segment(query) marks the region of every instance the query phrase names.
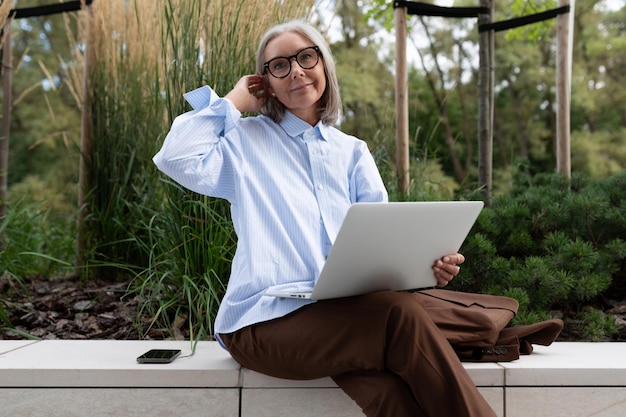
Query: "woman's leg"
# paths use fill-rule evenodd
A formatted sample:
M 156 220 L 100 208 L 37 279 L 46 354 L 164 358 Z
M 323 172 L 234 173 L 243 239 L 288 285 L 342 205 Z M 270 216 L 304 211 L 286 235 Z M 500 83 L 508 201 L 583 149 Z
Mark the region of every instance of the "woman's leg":
M 379 292 L 362 296 L 321 301 L 303 308 L 283 318 L 251 326 L 222 337 L 233 357 L 243 366 L 273 376 L 292 379 L 310 379 L 335 375 L 340 383 L 349 373 L 359 371 L 392 372 L 404 382 L 425 416 L 490 417 L 495 415 L 478 391 L 447 341 L 432 321 L 415 296 L 409 293 Z M 355 382 L 353 389 L 343 380 L 347 393 L 362 407 L 372 402 L 370 389 L 358 388 L 360 382 Z M 370 417 L 397 416 L 399 414 L 367 411 Z M 379 402 L 387 401 L 385 389 L 381 388 Z
M 387 371 L 354 371 L 332 377 L 339 387 L 358 404 L 367 416 L 424 417 L 428 417 L 417 403 L 408 385 L 399 376 Z

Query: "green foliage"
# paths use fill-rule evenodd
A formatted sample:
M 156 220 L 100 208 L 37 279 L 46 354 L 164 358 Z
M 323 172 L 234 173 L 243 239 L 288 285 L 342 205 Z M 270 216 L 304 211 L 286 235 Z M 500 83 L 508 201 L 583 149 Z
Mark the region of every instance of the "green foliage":
M 347 132 L 374 144 L 384 138 L 393 136 L 394 115 L 393 103 L 386 100 L 380 100 L 381 97 L 392 97 L 394 86 L 393 74 L 378 60 L 376 46 L 363 47 L 356 43 L 352 45 L 343 42 L 332 49 L 337 63 L 336 69 L 341 90 L 344 109 L 341 125 L 342 130 Z
M 71 263 L 63 260 L 72 260 L 74 252 L 73 237 L 72 232 L 75 228 L 72 219 L 59 219 L 52 215 L 50 211 L 44 211 L 39 204 L 16 201 L 7 208 L 7 215 L 0 222 L 0 234 L 2 241 L 0 252 L 0 269 L 3 275 L 19 283 L 24 276 L 34 274 L 49 275 L 61 275 L 67 272 L 67 268 Z
M 581 339 L 598 342 L 606 340 L 607 335 L 615 334 L 620 331 L 620 327 L 612 316 L 604 313 L 598 309 L 590 308 L 577 314 L 572 322 L 573 332 L 578 334 Z
M 507 40 L 520 39 L 526 39 L 534 41 L 541 41 L 546 40 L 550 31 L 555 25 L 555 19 L 549 19 L 535 24 L 522 26 L 509 31 L 507 34 Z M 514 17 L 521 17 L 539 13 L 556 8 L 556 0 L 537 0 L 533 1 L 521 0 L 514 0 L 510 6 L 510 10 Z
M 605 178 L 622 171 L 626 165 L 626 146 L 624 146 L 624 139 L 626 136 L 626 127 L 613 131 L 605 131 L 587 132 L 581 131 L 573 132 L 571 136 L 572 158 L 571 164 L 574 171 L 584 172 L 588 173 L 591 177 L 600 178 Z
M 43 211 L 40 204 L 20 201 L 15 201 L 7 207 L 7 215 L 0 220 L 0 270 L 4 282 L 9 284 L 8 289 L 3 288 L 0 292 L 0 327 L 12 328 L 7 311 L 11 288 L 20 291 L 26 291 L 23 282 L 24 277 L 37 274 L 47 276 L 54 276 L 65 275 L 72 264 L 61 260 L 72 259 L 74 254 L 73 237 L 74 223 L 54 218 L 49 211 Z
M 365 18 L 375 20 L 381 23 L 382 26 L 389 32 L 393 31 L 394 26 L 394 22 L 393 3 L 388 0 L 367 0 L 366 2 L 365 9 L 367 10 Z
M 288 2 L 260 7 L 261 2 L 226 2 L 219 0 L 184 2 L 168 0 L 163 2 L 137 2 L 124 7 L 126 13 L 120 14 L 120 8 L 107 4 L 100 7 L 110 15 L 95 20 L 102 23 L 122 19 L 112 33 L 108 27 L 101 27 L 98 60 L 92 75 L 93 88 L 94 152 L 92 191 L 89 198 L 91 212 L 88 223 L 91 257 L 86 271 L 111 278 L 118 274 L 123 277 L 134 276 L 127 295 L 140 295 L 139 315 L 152 317 L 152 326 L 169 331 L 174 336 L 199 340 L 211 335 L 213 321 L 227 281 L 235 244 L 235 238 L 226 201 L 199 195 L 181 187 L 158 172 L 151 160 L 176 116 L 190 109 L 183 97 L 183 93 L 207 84 L 224 96 L 242 76 L 253 72 L 256 45 L 263 31 L 272 24 L 301 16 L 311 7 L 305 2 Z M 140 334 L 146 335 L 150 330 L 139 328 Z
M 254 50 L 259 33 L 269 24 L 305 14 L 310 5 L 303 2 L 230 2 L 221 0 L 142 2 L 109 0 L 94 3 L 93 12 L 111 7 L 117 14 L 95 19 L 95 24 L 106 24 L 107 39 L 98 39 L 99 50 L 93 72 L 94 173 L 89 201 L 90 254 L 88 274 L 105 274 L 108 278 L 135 276 L 131 290 L 144 296 L 143 313 L 154 317 L 154 325 L 172 330 L 182 318 L 196 337 L 208 334 L 219 297 L 223 292 L 234 245 L 227 204 L 185 191 L 156 172 L 151 160 L 174 117 L 188 109 L 181 93 L 207 83 L 224 95 L 240 76 L 253 70 Z M 555 309 L 567 310 L 569 327 L 579 326 L 581 338 L 611 333 L 610 320 L 585 307 L 624 277 L 625 206 L 624 151 L 626 26 L 626 6 L 612 12 L 595 0 L 576 1 L 574 59 L 572 83 L 572 171 L 586 174 L 568 179 L 551 174 L 530 175 L 554 169 L 554 22 L 529 28 L 537 34 L 496 35 L 496 97 L 494 139 L 494 188 L 500 196 L 483 213 L 463 249 L 469 259 L 456 285 L 472 290 L 503 293 L 520 300 L 519 323 L 538 321 Z M 393 31 L 393 8 L 391 0 L 360 1 L 365 18 L 347 1 L 341 24 L 345 38 L 334 46 L 346 109 L 343 128 L 368 141 L 393 198 L 422 200 L 470 198 L 475 156 L 475 55 L 476 33 L 473 20 L 426 18 L 433 45 L 422 44 L 424 25 L 409 20 L 410 37 L 409 57 L 418 49 L 426 66 L 410 69 L 411 189 L 409 197 L 395 193 L 395 139 L 393 133 L 393 97 L 387 53 L 379 63 L 382 48 L 365 24 L 383 23 Z M 75 33 L 77 18 L 54 16 L 14 21 L 13 113 L 11 118 L 9 211 L 0 228 L 5 235 L 0 260 L 3 273 L 17 284 L 25 274 L 63 275 L 74 257 L 74 207 L 79 127 L 79 89 L 83 43 L 66 48 L 67 33 Z M 554 1 L 514 1 L 507 9 L 495 4 L 497 21 L 553 7 Z M 465 181 L 456 183 L 449 156 L 452 149 L 458 152 L 468 172 Z M 440 107 L 445 105 L 454 143 L 446 144 Z M 445 66 L 441 75 L 428 66 L 437 56 Z M 509 168 L 518 159 L 527 161 L 523 173 Z M 125 31 L 137 24 L 143 28 L 129 35 Z M 0 300 L 0 322 L 6 319 Z M 476 5 L 467 0 L 454 5 Z M 134 13 L 138 6 L 151 10 Z M 367 38 L 367 47 L 357 41 Z
M 143 251 L 150 254 L 150 267 L 139 271 L 127 295 L 138 294 L 143 303 L 138 312 L 137 323 L 141 322 L 140 317 L 152 317 L 153 325 L 179 333 L 182 321 L 188 325 L 188 335 L 179 335 L 197 339 L 212 334 L 212 324 L 224 290 L 236 242 L 231 223 L 223 202 L 187 192 L 175 183 L 167 181 L 169 186 L 168 196 L 163 205 L 141 224 L 143 229 L 149 231 L 146 241 L 136 241 Z M 151 329 L 139 329 L 144 335 Z M 183 201 L 176 201 L 177 197 L 182 197 Z
M 518 175 L 511 194 L 495 199 L 492 206 L 484 209 L 462 249 L 468 260 L 455 286 L 469 291 L 495 293 L 512 296 L 520 301 L 520 314 L 515 318 L 516 323 L 531 321 L 543 317 L 551 310 L 561 309 L 573 316 L 581 309 L 609 291 L 626 259 L 626 171 L 604 180 L 594 180 L 580 174 L 574 174 L 571 179 L 558 174 L 540 174 L 533 177 Z M 596 319 L 584 324 L 597 337 L 597 331 L 591 328 L 605 329 L 604 336 L 611 334 L 612 327 L 596 324 L 603 320 Z
M 410 130 L 428 132 L 425 136 L 434 138 L 429 145 L 431 154 L 439 159 L 446 174 L 454 178 L 465 188 L 475 179 L 477 122 L 476 116 L 478 59 L 476 19 L 446 19 L 435 17 L 408 16 L 409 104 Z M 570 30 L 574 32 L 571 107 L 572 168 L 596 178 L 605 178 L 620 171 L 626 164 L 624 153 L 625 136 L 623 132 L 626 116 L 624 77 L 626 38 L 626 6 L 616 10 L 608 8 L 605 1 L 580 0 L 575 3 L 574 21 Z M 555 150 L 556 127 L 555 118 L 556 18 L 496 33 L 494 72 L 495 93 L 493 139 L 494 188 L 498 180 L 497 173 L 506 171 L 518 159 L 527 160 L 532 173 L 553 171 L 556 159 Z M 494 2 L 494 21 L 501 21 L 533 14 L 558 7 L 554 0 L 515 0 L 510 2 Z M 369 0 L 364 2 L 365 16 L 393 33 L 395 25 L 392 0 Z M 463 162 L 462 177 L 451 161 L 455 151 Z M 476 1 L 456 0 L 453 6 L 476 6 Z M 435 66 L 438 61 L 444 70 L 437 72 Z
M 80 112 L 74 96 L 65 82 L 72 67 L 63 61 L 71 56 L 68 46 L 65 21 L 63 15 L 51 15 L 35 18 L 17 19 L 12 22 L 12 34 L 13 70 L 11 77 L 13 103 L 11 109 L 9 150 L 10 164 L 8 175 L 9 185 L 19 184 L 28 176 L 38 176 L 41 182 L 52 189 L 61 189 L 71 197 L 75 194 L 75 180 L 78 156 L 74 151 L 79 138 L 80 126 Z M 18 8 L 27 6 L 19 2 Z

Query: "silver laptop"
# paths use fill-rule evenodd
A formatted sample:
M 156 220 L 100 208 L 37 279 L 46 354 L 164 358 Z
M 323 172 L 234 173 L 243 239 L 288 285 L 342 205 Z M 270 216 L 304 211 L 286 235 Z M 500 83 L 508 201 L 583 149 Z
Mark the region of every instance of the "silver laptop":
M 268 291 L 263 294 L 269 296 L 320 300 L 351 296 L 384 290 L 406 290 L 432 287 L 437 284 L 432 268 L 435 261 L 445 255 L 457 253 L 483 207 L 483 201 L 447 201 L 439 202 L 356 203 L 349 209 L 317 282 L 311 292 L 288 292 Z

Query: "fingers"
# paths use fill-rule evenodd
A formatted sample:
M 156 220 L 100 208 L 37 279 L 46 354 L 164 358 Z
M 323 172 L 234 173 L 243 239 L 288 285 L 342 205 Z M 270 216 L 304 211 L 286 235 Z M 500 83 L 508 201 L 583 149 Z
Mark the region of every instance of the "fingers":
M 258 99 L 264 98 L 268 95 L 265 88 L 262 76 L 254 75 L 248 76 L 248 92 L 252 95 Z
M 459 265 L 465 262 L 465 257 L 461 254 L 460 253 L 456 253 L 456 254 L 447 255 L 442 258 L 442 261 L 446 263 L 451 264 Z
M 459 273 L 460 267 L 453 265 L 438 263 L 437 265 L 433 266 L 433 270 L 439 286 L 441 287 L 445 286 L 453 280 L 455 276 Z
M 461 254 L 457 253 L 457 254 L 446 255 L 441 259 L 437 260 L 433 268 L 434 273 L 440 287 L 446 286 L 449 282 L 453 280 L 456 275 L 460 272 L 460 265 L 465 261 L 465 257 Z
M 225 97 L 231 101 L 240 112 L 257 112 L 261 107 L 266 96 L 263 81 L 263 77 L 258 75 L 249 75 L 241 78 L 234 87 Z

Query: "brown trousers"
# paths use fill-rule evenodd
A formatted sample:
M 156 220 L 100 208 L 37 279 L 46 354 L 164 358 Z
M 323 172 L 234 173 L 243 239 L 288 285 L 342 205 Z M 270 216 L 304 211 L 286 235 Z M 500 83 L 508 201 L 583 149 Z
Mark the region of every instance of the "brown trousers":
M 289 379 L 312 379 L 329 376 L 360 406 L 368 417 L 496 417 L 494 413 L 477 389 L 449 344 L 413 294 L 397 292 L 379 292 L 362 296 L 320 301 L 302 308 L 285 317 L 247 327 L 233 333 L 220 335 L 233 358 L 243 366 L 267 375 Z

